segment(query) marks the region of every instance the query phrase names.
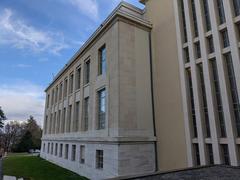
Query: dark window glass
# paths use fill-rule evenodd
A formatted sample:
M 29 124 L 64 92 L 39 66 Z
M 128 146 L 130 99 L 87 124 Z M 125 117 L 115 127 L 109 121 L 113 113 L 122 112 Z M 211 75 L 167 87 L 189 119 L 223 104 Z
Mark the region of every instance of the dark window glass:
M 207 144 L 207 148 L 208 158 L 209 164 L 212 165 L 214 164 L 214 158 L 213 153 L 212 144 Z
M 85 84 L 88 84 L 90 80 L 90 60 L 89 60 L 85 62 L 85 79 L 84 77 L 85 81 Z
M 238 94 L 236 81 L 235 77 L 233 64 L 232 61 L 232 57 L 230 53 L 229 53 L 225 55 L 225 60 L 227 67 L 227 72 L 229 83 L 230 92 L 232 99 L 232 106 L 235 118 L 236 127 L 238 138 L 240 135 L 240 107 L 239 98 Z
M 61 82 L 59 89 L 59 101 L 63 100 L 62 99 L 63 85 Z
M 56 142 L 55 147 L 55 156 L 59 155 L 58 154 L 58 144 Z
M 83 164 L 85 163 L 85 146 L 84 145 L 80 145 L 80 163 Z
M 182 19 L 182 23 L 184 35 L 183 39 L 185 43 L 186 41 L 187 43 L 187 33 L 186 22 L 185 17 L 184 4 L 183 0 L 180 0 L 180 8 Z
M 67 132 L 70 132 L 71 128 L 72 114 L 72 105 L 69 105 L 68 110 L 68 117 L 67 122 L 68 120 L 67 127 Z
M 66 108 L 64 108 L 63 111 L 62 117 L 62 121 L 61 132 L 64 133 L 65 131 L 65 127 L 66 113 Z
M 63 150 L 63 144 L 60 144 L 60 148 L 59 157 L 63 157 L 62 156 L 63 152 L 62 154 Z
M 198 67 L 200 79 L 201 86 L 202 98 L 203 106 L 202 106 L 204 114 L 205 123 L 206 127 L 206 135 L 207 137 L 211 137 L 210 129 L 209 118 L 207 103 L 206 91 L 205 88 L 204 77 L 202 64 L 199 64 Z
M 80 109 L 80 102 L 76 102 L 75 107 L 75 123 L 74 127 L 73 127 L 75 132 L 79 131 L 78 130 L 79 121 L 80 115 L 79 117 Z
M 214 37 L 210 36 L 207 38 L 208 46 L 208 51 L 209 53 L 213 53 L 215 51 L 214 47 L 213 38 Z
M 219 20 L 220 24 L 222 24 L 226 22 L 224 9 L 223 0 L 217 0 L 217 4 L 219 16 Z
M 208 0 L 203 0 L 203 7 L 205 19 L 206 26 L 206 30 L 209 31 L 211 30 L 211 26 L 210 15 L 209 11 Z
M 71 156 L 71 160 L 74 161 L 76 160 L 76 145 L 72 145 L 72 151 Z
M 81 83 L 81 68 L 78 68 L 76 72 L 76 78 L 75 76 L 76 80 L 76 89 L 80 89 Z
M 184 47 L 184 53 L 185 63 L 186 63 L 190 62 L 189 51 L 187 46 L 185 49 Z
M 216 110 L 218 113 L 218 118 L 220 129 L 220 136 L 222 137 L 226 137 L 226 132 L 224 116 L 223 108 L 222 103 L 221 92 L 220 88 L 218 72 L 217 69 L 216 60 L 214 59 L 215 60 L 211 60 L 212 77 L 215 92 L 216 106 Z
M 73 85 L 74 75 L 72 73 L 70 76 L 69 89 L 69 94 L 73 93 Z
M 68 159 L 69 145 L 67 144 L 65 144 L 65 159 Z
M 104 153 L 103 155 L 103 150 L 96 150 L 96 168 L 99 169 L 103 169 L 103 159 Z
M 84 120 L 83 127 L 84 131 L 87 131 L 88 129 L 89 113 L 89 97 L 86 97 L 84 100 Z
M 196 139 L 197 135 L 197 129 L 196 118 L 195 109 L 194 100 L 193 89 L 191 77 L 191 73 L 190 69 L 188 70 L 187 70 L 188 86 L 189 87 L 190 99 L 191 115 L 192 119 L 193 131 L 193 135 Z
M 201 58 L 201 54 L 200 43 L 198 42 L 196 43 L 195 44 L 195 53 L 196 59 L 197 59 Z
M 226 165 L 230 165 L 230 161 L 229 154 L 228 145 L 227 144 L 223 144 L 221 145 L 222 153 L 222 159 L 224 164 Z
M 192 15 L 194 27 L 194 34 L 196 38 L 198 35 L 198 26 L 196 13 L 195 0 L 191 0 L 192 11 Z
M 200 164 L 200 159 L 199 146 L 198 144 L 193 144 L 195 156 L 195 162 L 196 166 L 199 166 Z
M 233 0 L 233 3 L 235 15 L 236 16 L 240 15 L 240 0 Z
M 64 97 L 68 96 L 67 95 L 67 89 L 68 83 L 68 79 L 65 79 L 64 84 Z
M 225 48 L 229 46 L 230 45 L 229 41 L 228 32 L 229 31 L 225 30 L 221 32 L 222 38 L 223 47 Z
M 106 46 L 104 45 L 103 47 L 99 49 L 99 75 L 106 73 Z

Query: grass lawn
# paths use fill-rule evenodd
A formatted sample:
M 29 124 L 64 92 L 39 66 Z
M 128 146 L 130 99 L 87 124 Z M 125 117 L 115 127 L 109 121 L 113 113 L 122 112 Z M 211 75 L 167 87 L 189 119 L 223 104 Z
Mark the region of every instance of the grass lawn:
M 30 156 L 12 155 L 3 160 L 3 174 L 6 175 L 12 176 L 29 178 L 31 180 L 85 180 L 86 178 L 80 176 L 72 172 L 55 165 L 39 157 L 34 156 Z

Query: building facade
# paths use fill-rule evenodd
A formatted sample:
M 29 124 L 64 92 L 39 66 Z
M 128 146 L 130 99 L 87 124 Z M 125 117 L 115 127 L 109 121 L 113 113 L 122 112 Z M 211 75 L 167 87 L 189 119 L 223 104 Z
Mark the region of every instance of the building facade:
M 92 179 L 101 179 L 127 175 L 148 173 L 158 170 L 162 171 L 203 165 L 220 164 L 240 165 L 240 53 L 240 0 L 140 0 L 145 6 L 144 10 L 139 9 L 127 3 L 122 3 L 118 6 L 60 72 L 46 90 L 47 94 L 41 156 L 46 159 L 66 168 Z
M 240 61 L 239 57 L 240 39 L 240 0 L 179 0 L 174 2 L 176 21 L 177 36 L 180 72 L 184 112 L 186 141 L 188 152 L 188 165 L 191 166 L 215 164 L 227 164 L 236 166 L 240 164 L 240 146 L 239 142 L 240 130 L 240 104 L 239 100 L 240 92 Z
M 142 20 L 143 11 L 126 3 L 121 3 L 103 23 L 100 27 L 71 60 L 59 73 L 54 80 L 46 90 L 46 103 L 44 129 L 43 131 L 41 157 L 46 159 L 72 171 L 92 179 L 104 179 L 119 176 L 152 172 L 156 171 L 155 162 L 155 144 L 156 138 L 154 132 L 150 64 L 150 56 L 149 35 L 151 28 L 150 22 Z

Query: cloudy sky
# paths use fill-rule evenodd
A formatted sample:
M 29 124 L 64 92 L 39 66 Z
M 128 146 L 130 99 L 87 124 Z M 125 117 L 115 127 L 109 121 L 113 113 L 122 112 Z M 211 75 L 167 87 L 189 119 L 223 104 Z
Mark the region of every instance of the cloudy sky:
M 1 0 L 0 3 L 0 90 L 0 103 L 8 119 L 13 120 L 25 120 L 32 114 L 38 122 L 42 125 L 44 106 L 44 101 L 45 97 L 44 90 L 52 80 L 57 73 L 71 57 L 81 46 L 121 0 Z M 125 0 L 141 8 L 144 7 L 136 0 Z

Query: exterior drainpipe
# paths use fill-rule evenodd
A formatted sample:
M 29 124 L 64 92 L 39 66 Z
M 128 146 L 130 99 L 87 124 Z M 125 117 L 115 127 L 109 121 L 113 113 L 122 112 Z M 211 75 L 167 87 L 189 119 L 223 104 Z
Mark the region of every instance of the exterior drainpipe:
M 153 126 L 154 136 L 157 137 L 156 134 L 156 126 L 155 113 L 154 98 L 153 77 L 153 70 L 152 55 L 152 47 L 151 34 L 151 30 L 149 33 L 149 46 L 150 62 L 150 70 L 151 86 L 151 93 L 152 103 L 153 119 Z M 158 171 L 158 162 L 157 147 L 157 141 L 154 142 L 155 154 L 155 171 Z

